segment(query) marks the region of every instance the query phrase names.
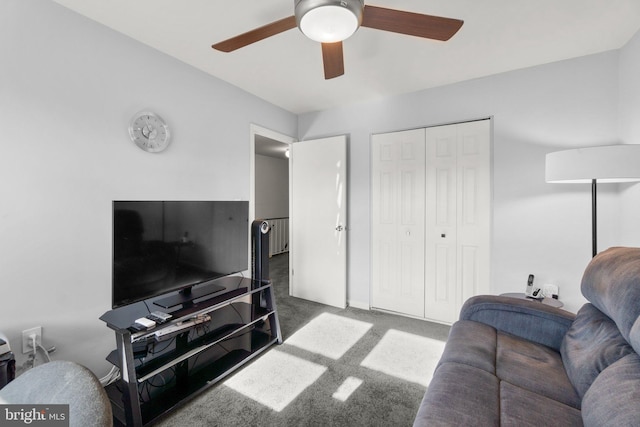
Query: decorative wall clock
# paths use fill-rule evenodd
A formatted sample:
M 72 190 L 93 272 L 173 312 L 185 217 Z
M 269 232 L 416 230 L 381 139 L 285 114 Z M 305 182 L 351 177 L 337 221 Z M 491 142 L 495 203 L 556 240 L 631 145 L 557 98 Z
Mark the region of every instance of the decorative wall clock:
M 132 140 L 138 147 L 147 152 L 156 153 L 163 151 L 168 147 L 171 135 L 168 127 L 161 117 L 154 113 L 145 111 L 134 114 L 129 126 L 129 134 Z

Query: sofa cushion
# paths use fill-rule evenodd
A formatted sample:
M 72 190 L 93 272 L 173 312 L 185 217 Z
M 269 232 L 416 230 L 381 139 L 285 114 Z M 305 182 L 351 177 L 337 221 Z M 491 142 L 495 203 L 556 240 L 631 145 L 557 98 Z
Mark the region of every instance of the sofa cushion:
M 477 322 L 464 320 L 460 320 L 452 325 L 449 334 L 445 348 L 437 366 L 451 362 L 463 364 L 475 367 L 486 371 L 495 375 L 495 363 L 496 357 L 497 335 L 496 331 L 493 327 Z
M 503 333 L 498 333 L 497 346 L 496 373 L 499 378 L 512 384 L 555 400 L 575 408 L 580 408 L 580 399 L 573 387 L 565 371 L 560 353 L 548 347 Z
M 547 426 L 551 425 L 567 427 L 572 426 L 582 426 L 583 423 L 580 410 L 563 404 L 554 400 L 513 385 L 502 380 L 500 390 L 500 415 L 501 427 L 514 426 L 512 427 L 533 426 Z
M 621 335 L 615 323 L 608 317 L 591 304 L 585 304 L 577 314 L 576 319 L 564 339 L 561 348 L 562 359 L 568 376 L 579 396 L 583 397 L 597 376 L 610 365 L 628 354 L 633 353 L 633 349 Z
M 491 427 L 500 425 L 499 414 L 499 380 L 493 375 L 481 369 L 462 364 L 452 363 L 446 363 L 438 367 L 423 399 L 413 426 L 428 426 L 432 427 L 445 426 L 469 426 L 473 425 Z
M 624 357 L 603 370 L 586 393 L 582 405 L 582 414 L 584 425 L 598 427 L 617 426 L 640 426 L 640 357 L 634 353 Z
M 622 335 L 632 346 L 636 352 L 640 353 L 640 334 L 634 334 L 634 338 L 630 340 L 630 333 L 633 326 L 640 315 L 640 273 L 640 248 L 629 248 L 615 247 L 602 252 L 595 257 L 587 267 L 583 276 L 581 287 L 582 294 L 597 308 L 613 320 L 618 327 Z

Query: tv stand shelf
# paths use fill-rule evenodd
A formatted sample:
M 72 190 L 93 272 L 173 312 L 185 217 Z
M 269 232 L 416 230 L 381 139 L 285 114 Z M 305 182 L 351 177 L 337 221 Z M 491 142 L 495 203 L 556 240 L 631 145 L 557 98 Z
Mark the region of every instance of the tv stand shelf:
M 223 279 L 227 291 L 171 312 L 173 318 L 168 322 L 146 331 L 134 332 L 126 326 L 132 324 L 135 319 L 144 315 L 132 308 L 111 310 L 100 317 L 116 334 L 117 348 L 107 356 L 107 360 L 121 370 L 121 379 L 107 387 L 107 392 L 112 402 L 114 418 L 123 425 L 136 426 L 147 424 L 178 405 L 184 400 L 214 384 L 273 345 L 282 341 L 272 285 L 236 277 Z M 171 332 L 167 339 L 156 341 L 155 332 L 174 327 L 197 317 L 200 323 Z

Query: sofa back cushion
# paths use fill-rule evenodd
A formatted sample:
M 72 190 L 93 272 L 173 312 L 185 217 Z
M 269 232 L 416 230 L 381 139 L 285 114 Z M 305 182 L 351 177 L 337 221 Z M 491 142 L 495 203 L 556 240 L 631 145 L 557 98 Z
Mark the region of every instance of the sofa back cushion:
M 583 276 L 581 287 L 582 294 L 596 307 L 615 322 L 623 337 L 629 342 L 636 352 L 640 354 L 640 333 L 635 332 L 639 327 L 634 328 L 634 334 L 630 332 L 640 316 L 640 257 L 640 248 L 631 248 L 615 247 L 602 252 L 595 257 L 587 267 Z
M 626 356 L 605 369 L 596 379 L 585 395 L 582 404 L 582 418 L 585 427 L 603 427 L 636 426 L 640 425 L 640 357 L 634 353 Z
M 581 399 L 599 374 L 609 366 L 625 356 L 634 352 L 632 348 L 622 336 L 615 323 L 591 304 L 585 304 L 576 315 L 576 319 L 563 339 L 560 350 L 564 366 L 570 381 Z

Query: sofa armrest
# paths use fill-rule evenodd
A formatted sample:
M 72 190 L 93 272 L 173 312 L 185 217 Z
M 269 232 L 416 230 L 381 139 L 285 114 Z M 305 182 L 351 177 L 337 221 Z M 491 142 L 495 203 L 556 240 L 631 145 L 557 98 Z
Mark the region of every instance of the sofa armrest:
M 500 331 L 534 342 L 547 346 L 559 351 L 563 338 L 575 318 L 575 314 L 534 301 L 509 297 L 482 295 L 473 297 L 467 300 L 461 309 L 460 320 L 468 320 L 475 321 L 489 325 Z

